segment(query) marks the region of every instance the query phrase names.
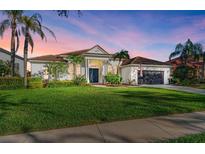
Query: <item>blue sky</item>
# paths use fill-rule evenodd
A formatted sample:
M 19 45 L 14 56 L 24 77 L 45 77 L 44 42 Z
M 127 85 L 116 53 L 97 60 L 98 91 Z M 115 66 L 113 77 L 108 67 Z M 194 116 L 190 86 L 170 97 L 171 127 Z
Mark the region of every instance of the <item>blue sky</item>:
M 35 36 L 34 35 L 35 43 L 34 53 L 28 56 L 36 56 L 48 54 L 54 54 L 93 47 L 95 44 L 99 44 L 109 52 L 113 53 L 123 49 L 129 50 L 131 57 L 138 56 L 143 56 L 164 61 L 168 60 L 168 56 L 174 49 L 176 44 L 180 42 L 184 42 L 189 38 L 194 42 L 201 42 L 204 46 L 205 40 L 205 11 L 82 11 L 83 14 L 80 18 L 75 11 L 71 11 L 70 16 L 67 18 L 58 17 L 56 11 L 25 11 L 25 14 L 30 15 L 34 13 L 40 13 L 43 18 L 43 24 L 45 25 L 54 31 L 57 37 L 57 41 L 48 36 L 49 38 L 47 42 L 42 42 L 39 37 Z M 9 49 L 10 32 L 8 31 L 1 40 L 0 38 L 0 46 Z M 18 54 L 22 55 L 23 42 L 23 38 L 21 38 L 21 47 Z M 1 14 L 0 20 L 4 18 Z

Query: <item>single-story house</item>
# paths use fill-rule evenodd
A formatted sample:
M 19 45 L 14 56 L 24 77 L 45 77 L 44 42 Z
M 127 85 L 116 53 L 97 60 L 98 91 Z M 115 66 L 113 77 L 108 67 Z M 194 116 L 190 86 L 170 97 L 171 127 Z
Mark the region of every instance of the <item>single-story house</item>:
M 24 76 L 24 58 L 20 56 L 16 55 L 15 60 L 15 72 L 22 77 Z M 7 61 L 9 61 L 10 63 L 11 57 L 11 52 L 8 51 L 2 48 L 0 48 L 0 60 Z
M 68 57 L 70 55 L 80 55 L 84 57 L 84 63 L 77 65 L 77 75 L 84 75 L 88 83 L 105 83 L 105 76 L 108 72 L 115 73 L 117 72 L 117 66 L 119 61 L 113 59 L 113 54 L 108 53 L 108 52 L 98 45 L 92 47 L 92 48 L 64 53 L 56 55 L 48 55 L 37 57 L 30 58 L 29 60 L 31 64 L 31 75 L 36 76 L 34 75 L 43 74 L 44 79 L 48 78 L 48 73 L 46 73 L 46 65 L 51 62 L 65 62 L 65 57 Z M 141 57 L 136 57 L 131 59 L 123 61 L 120 67 L 120 72 L 124 83 L 126 84 L 130 83 L 135 85 L 140 83 L 153 84 L 168 84 L 168 80 L 170 73 L 170 65 L 166 63 Z M 73 75 L 74 68 L 72 63 L 67 62 L 68 69 L 67 73 L 63 74 L 59 74 L 58 80 L 72 80 L 74 76 Z M 144 81 L 139 82 L 141 77 Z
M 124 83 L 127 83 L 127 81 L 133 84 L 169 84 L 170 73 L 171 65 L 168 64 L 168 63 L 150 59 L 138 56 L 131 59 L 125 60 L 122 62 L 121 67 L 121 75 Z

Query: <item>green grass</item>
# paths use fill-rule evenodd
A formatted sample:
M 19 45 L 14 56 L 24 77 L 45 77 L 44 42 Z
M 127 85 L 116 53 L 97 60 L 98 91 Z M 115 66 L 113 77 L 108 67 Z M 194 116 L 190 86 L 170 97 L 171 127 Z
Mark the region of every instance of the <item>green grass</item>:
M 205 143 L 205 132 L 202 133 L 189 135 L 182 137 L 180 137 L 176 139 L 171 139 L 164 142 L 171 143 Z
M 197 85 L 193 85 L 192 87 L 201 89 L 205 89 L 205 84 L 195 84 Z
M 84 125 L 102 122 L 131 119 L 138 118 L 147 117 L 177 113 L 191 112 L 194 111 L 205 110 L 205 95 L 192 94 L 168 90 L 163 89 L 145 88 L 107 88 L 85 87 L 70 87 L 66 88 L 48 88 L 42 89 L 0 90 L 0 135 L 18 133 L 38 130 L 42 130 L 74 126 Z

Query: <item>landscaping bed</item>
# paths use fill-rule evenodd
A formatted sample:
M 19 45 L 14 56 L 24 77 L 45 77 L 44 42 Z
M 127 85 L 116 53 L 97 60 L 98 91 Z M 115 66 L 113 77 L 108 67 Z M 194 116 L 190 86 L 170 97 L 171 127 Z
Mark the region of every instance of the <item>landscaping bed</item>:
M 196 111 L 205 110 L 205 95 L 192 94 L 162 89 L 133 87 L 134 88 L 108 88 L 100 88 L 88 86 L 88 87 L 83 86 L 75 87 L 69 87 L 28 89 L 8 90 L 0 90 L 0 135 L 28 132 L 38 130 L 43 130 L 91 124 L 111 121 L 132 119 L 172 114 L 175 113 L 182 113 Z

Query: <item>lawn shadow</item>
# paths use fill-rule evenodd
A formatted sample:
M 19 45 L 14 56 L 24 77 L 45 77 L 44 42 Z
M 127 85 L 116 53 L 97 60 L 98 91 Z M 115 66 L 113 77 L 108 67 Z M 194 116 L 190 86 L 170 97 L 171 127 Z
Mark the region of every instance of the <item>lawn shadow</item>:
M 154 113 L 154 115 L 165 115 L 169 113 L 170 113 L 191 112 L 196 110 L 197 108 L 200 109 L 204 108 L 205 110 L 205 103 L 204 101 L 205 97 L 201 96 L 197 97 L 192 97 L 192 94 L 183 95 L 176 93 L 162 93 L 158 92 L 140 91 L 131 91 L 126 90 L 122 91 L 115 91 L 115 94 L 124 98 L 126 98 L 125 100 L 121 100 L 121 103 L 125 105 L 123 106 L 128 109 L 131 108 L 137 108 L 145 111 L 149 111 Z
M 158 117 L 154 118 L 158 121 L 155 122 L 158 123 L 160 122 L 161 125 L 167 127 L 172 127 L 172 125 L 176 126 L 180 128 L 189 130 L 195 132 L 204 132 L 205 130 L 205 114 L 197 113 L 199 112 L 193 112 L 195 113 L 186 114 L 186 116 L 185 117 L 181 116 Z

